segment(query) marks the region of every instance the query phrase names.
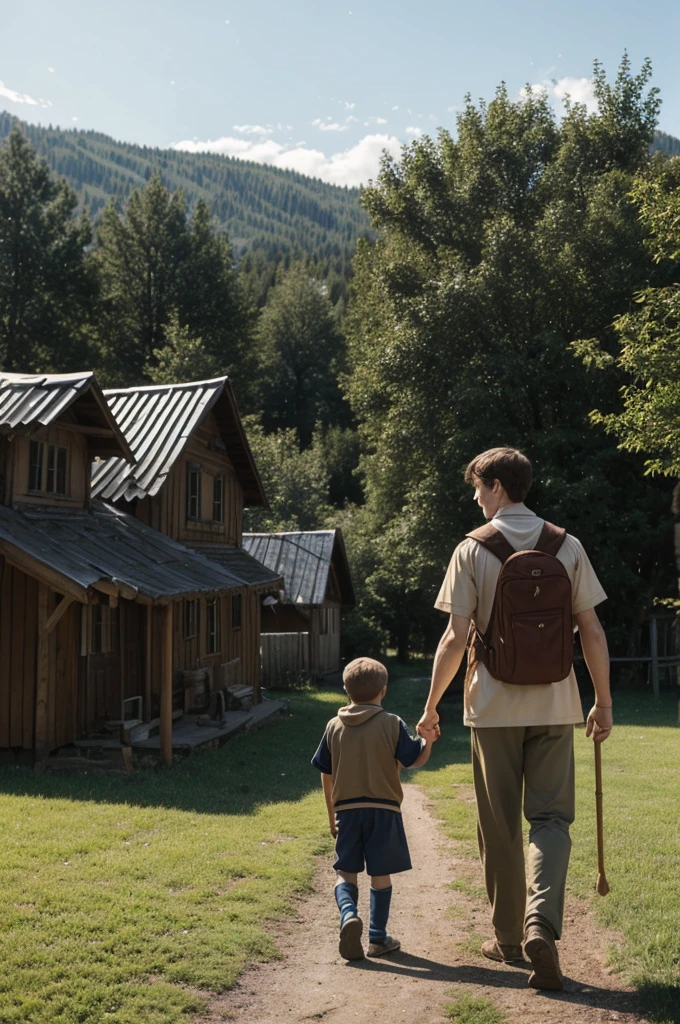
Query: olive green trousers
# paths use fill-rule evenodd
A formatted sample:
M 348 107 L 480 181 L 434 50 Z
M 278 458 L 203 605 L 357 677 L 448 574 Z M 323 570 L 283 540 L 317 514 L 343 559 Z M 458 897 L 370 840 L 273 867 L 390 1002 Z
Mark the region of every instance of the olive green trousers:
M 526 925 L 537 920 L 549 923 L 557 939 L 562 933 L 566 878 L 571 847 L 569 828 L 574 819 L 574 782 L 573 725 L 554 726 L 523 726 L 472 728 L 472 760 L 478 816 L 478 840 L 495 933 L 499 943 L 517 945 L 521 943 Z M 521 809 L 530 826 L 528 855 L 525 867 Z

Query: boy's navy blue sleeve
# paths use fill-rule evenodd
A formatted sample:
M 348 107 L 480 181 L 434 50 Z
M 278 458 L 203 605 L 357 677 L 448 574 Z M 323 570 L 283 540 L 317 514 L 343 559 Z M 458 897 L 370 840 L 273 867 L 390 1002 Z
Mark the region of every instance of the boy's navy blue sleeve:
M 399 736 L 395 753 L 396 759 L 406 768 L 411 767 L 422 751 L 424 745 L 421 738 L 413 739 L 410 735 L 404 722 L 400 719 L 400 725 Z
M 325 733 L 312 760 L 312 765 L 324 774 L 332 775 L 332 761 L 330 751 Z

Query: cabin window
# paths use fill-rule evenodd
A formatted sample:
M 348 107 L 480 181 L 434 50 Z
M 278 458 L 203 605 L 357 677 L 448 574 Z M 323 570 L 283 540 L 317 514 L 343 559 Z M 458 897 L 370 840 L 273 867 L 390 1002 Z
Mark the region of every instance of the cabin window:
M 33 491 L 64 496 L 67 492 L 67 447 L 60 445 L 31 441 L 29 456 L 29 491 Z M 47 451 L 47 456 L 45 460 L 45 447 Z
M 201 477 L 200 466 L 190 463 L 187 466 L 187 519 L 200 519 L 200 515 L 201 511 L 200 506 Z
M 185 603 L 185 639 L 189 639 L 198 635 L 199 631 L 199 604 L 198 600 L 187 600 Z
M 206 602 L 206 653 L 211 654 L 220 651 L 220 598 L 210 600 Z
M 215 476 L 213 479 L 213 500 L 212 521 L 219 523 L 224 523 L 224 478 L 221 476 Z
M 111 607 L 107 604 L 100 603 L 92 606 L 91 633 L 91 640 L 90 653 L 95 654 L 104 654 L 113 651 L 113 638 Z
M 48 446 L 45 491 L 48 493 L 62 495 L 66 495 L 66 481 L 67 449 L 65 446 L 50 444 Z
M 242 594 L 232 595 L 231 602 L 231 622 L 233 631 L 241 628 L 242 624 Z
M 41 490 L 42 480 L 43 452 L 43 443 L 30 440 L 29 471 L 29 480 L 28 491 L 37 491 Z

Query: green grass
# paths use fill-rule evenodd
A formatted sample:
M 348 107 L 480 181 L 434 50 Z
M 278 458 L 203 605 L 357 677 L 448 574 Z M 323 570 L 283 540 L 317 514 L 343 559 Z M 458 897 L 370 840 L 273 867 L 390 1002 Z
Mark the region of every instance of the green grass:
M 211 992 L 227 989 L 247 963 L 276 956 L 270 923 L 290 912 L 296 896 L 310 885 L 317 854 L 332 852 L 318 776 L 308 763 L 326 723 L 343 699 L 338 691 L 292 695 L 292 716 L 258 733 L 237 738 L 219 750 L 178 761 L 172 769 L 129 774 L 39 775 L 27 769 L 0 769 L 0 812 L 4 835 L 0 882 L 4 905 L 0 923 L 0 1023 L 5 1024 L 139 1024 L 174 1024 L 199 1011 Z M 596 872 L 592 748 L 580 731 L 576 736 L 578 805 L 570 879 L 571 891 L 590 901 L 603 924 L 621 931 L 626 940 L 614 956 L 623 973 L 638 985 L 646 1015 L 659 1024 L 680 1024 L 680 749 L 676 702 L 668 696 L 655 704 L 647 695 L 617 697 L 617 728 L 603 752 L 607 876 L 613 891 L 605 900 L 593 895 Z M 447 833 L 462 844 L 457 850 L 476 859 L 475 808 L 470 798 L 469 731 L 462 728 L 460 698 L 446 699 L 441 706 L 444 733 L 428 765 L 415 776 L 433 801 Z M 419 719 L 428 681 L 413 682 L 395 672 L 385 705 L 412 725 Z M 478 896 L 471 879 L 459 877 L 460 890 Z M 481 1024 L 486 1017 L 451 1018 Z M 414 674 L 427 675 L 420 664 Z
M 570 892 L 590 902 L 601 925 L 621 932 L 625 941 L 612 952 L 612 960 L 626 978 L 639 989 L 643 1011 L 658 1024 L 680 1024 L 680 731 L 678 727 L 678 702 L 675 693 L 664 693 L 657 702 L 648 693 L 615 693 L 615 731 L 603 749 L 603 787 L 606 873 L 612 892 L 604 899 L 594 893 L 597 872 L 593 748 L 580 728 L 575 735 L 577 801 L 577 818 L 572 830 L 573 845 L 569 877 Z M 453 696 L 440 705 L 443 734 L 428 765 L 418 773 L 418 781 L 433 801 L 446 833 L 462 844 L 461 851 L 476 858 L 475 805 L 467 799 L 472 778 L 469 760 L 469 731 L 462 726 L 461 698 Z M 419 718 L 423 697 L 423 684 L 397 680 L 389 690 L 389 703 L 409 721 Z M 461 890 L 470 892 L 468 880 L 462 879 Z
M 0 922 L 0 1021 L 4 1024 L 91 1024 L 103 1021 L 119 1024 L 172 1024 L 201 1009 L 207 993 L 229 987 L 247 962 L 275 957 L 270 921 L 289 913 L 294 897 L 309 885 L 317 854 L 332 851 L 318 773 L 308 764 L 327 720 L 340 702 L 336 693 L 293 696 L 291 717 L 262 731 L 235 739 L 220 750 L 177 761 L 172 769 L 122 775 L 99 772 L 73 776 L 39 775 L 27 769 L 0 769 L 0 814 L 4 836 L 0 878 L 3 906 Z
M 499 1010 L 488 999 L 464 996 L 444 1005 L 443 1011 L 447 1018 L 455 1024 L 506 1024 L 507 1016 Z

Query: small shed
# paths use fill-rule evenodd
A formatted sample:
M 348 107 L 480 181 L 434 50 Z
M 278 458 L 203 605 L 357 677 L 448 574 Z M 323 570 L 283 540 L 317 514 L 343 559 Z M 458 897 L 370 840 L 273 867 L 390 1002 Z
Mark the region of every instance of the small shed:
M 355 605 L 355 596 L 341 529 L 330 530 L 243 535 L 243 547 L 247 553 L 283 579 L 284 587 L 277 602 L 268 601 L 262 611 L 262 682 L 275 682 L 278 676 L 305 672 L 317 677 L 340 669 L 341 610 Z

